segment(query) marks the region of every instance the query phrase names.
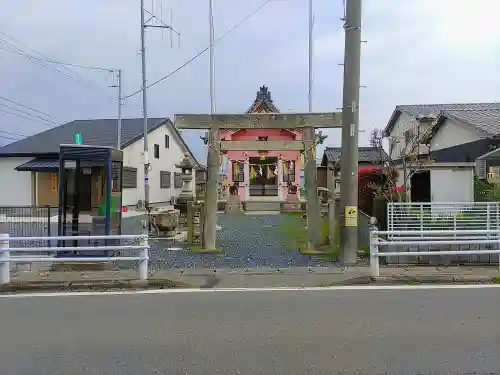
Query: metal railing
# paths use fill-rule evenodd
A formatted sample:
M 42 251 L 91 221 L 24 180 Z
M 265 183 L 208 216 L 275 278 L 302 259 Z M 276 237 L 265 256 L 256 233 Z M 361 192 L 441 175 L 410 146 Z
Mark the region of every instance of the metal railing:
M 52 216 L 58 213 L 48 205 L 44 206 L 0 206 L 0 233 L 8 233 L 13 237 L 22 237 L 22 239 L 10 244 L 19 247 L 32 247 L 50 245 L 50 241 L 48 239 L 37 241 L 24 241 L 24 237 L 30 237 L 51 236 L 53 230 L 57 230 L 57 221 L 51 222 Z
M 397 236 L 395 232 L 402 231 L 418 231 L 422 237 L 421 231 L 430 230 L 491 230 L 500 228 L 500 202 L 443 202 L 421 203 L 392 202 L 388 204 L 387 217 L 387 228 L 389 232 L 393 232 L 388 236 Z M 409 236 L 415 236 L 415 232 Z
M 148 276 L 149 253 L 148 234 L 136 235 L 118 235 L 96 236 L 76 236 L 32 237 L 12 237 L 7 234 L 0 234 L 0 284 L 10 283 L 10 263 L 38 263 L 49 262 L 54 263 L 75 262 L 82 263 L 126 261 L 139 261 L 139 279 L 146 280 Z M 49 240 L 62 241 L 70 240 L 74 241 L 91 240 L 139 240 L 139 245 L 118 245 L 94 246 L 64 247 L 10 247 L 11 241 L 22 241 L 30 242 L 45 241 Z M 47 257 L 46 252 L 67 252 L 74 251 L 97 252 L 112 250 L 116 251 L 125 250 L 129 251 L 134 250 L 140 251 L 138 256 L 108 256 L 104 257 L 98 256 Z M 27 252 L 31 254 L 28 256 L 14 256 L 10 253 L 25 253 Z M 34 252 L 38 252 L 38 255 L 30 255 Z
M 379 231 L 374 227 L 370 232 L 370 262 L 371 274 L 374 278 L 380 276 L 380 257 L 396 257 L 403 256 L 410 257 L 435 256 L 480 255 L 487 255 L 496 254 L 500 255 L 500 231 L 499 229 L 491 230 L 426 230 L 420 231 L 416 230 L 404 231 Z M 379 247 L 392 247 L 404 245 L 410 247 L 414 245 L 432 246 L 453 245 L 477 245 L 480 247 L 487 247 L 493 245 L 492 248 L 481 248 L 470 250 L 440 250 L 418 251 L 387 251 L 381 252 Z M 499 257 L 498 264 L 500 273 L 500 256 Z

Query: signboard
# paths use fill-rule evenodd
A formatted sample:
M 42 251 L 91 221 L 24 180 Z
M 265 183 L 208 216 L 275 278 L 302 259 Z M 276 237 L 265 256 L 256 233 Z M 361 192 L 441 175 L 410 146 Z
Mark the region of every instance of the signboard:
M 358 225 L 358 221 L 357 208 L 356 206 L 346 206 L 345 209 L 345 226 L 348 227 L 355 227 Z
M 58 184 L 58 180 L 57 173 L 52 173 L 52 180 L 51 178 L 52 184 L 52 190 L 53 192 L 57 191 Z
M 74 144 L 77 145 L 82 145 L 82 134 L 80 133 L 75 133 L 74 136 Z

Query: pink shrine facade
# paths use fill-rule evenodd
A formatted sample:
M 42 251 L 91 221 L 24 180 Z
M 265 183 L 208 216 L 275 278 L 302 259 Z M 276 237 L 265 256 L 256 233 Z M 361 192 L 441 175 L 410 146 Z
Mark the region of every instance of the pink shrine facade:
M 228 151 L 225 160 L 226 164 L 223 169 L 227 171 L 227 182 L 233 187 L 233 195 L 236 190 L 241 201 L 256 200 L 271 200 L 282 201 L 292 198 L 292 196 L 299 197 L 300 173 L 302 166 L 301 151 L 277 150 L 275 151 Z M 221 141 L 285 141 L 302 140 L 302 131 L 282 129 L 242 129 L 237 131 L 225 131 L 220 134 Z M 267 87 L 262 86 L 257 93 L 257 97 L 246 113 L 278 113 L 279 109 L 274 104 L 271 98 L 271 94 Z

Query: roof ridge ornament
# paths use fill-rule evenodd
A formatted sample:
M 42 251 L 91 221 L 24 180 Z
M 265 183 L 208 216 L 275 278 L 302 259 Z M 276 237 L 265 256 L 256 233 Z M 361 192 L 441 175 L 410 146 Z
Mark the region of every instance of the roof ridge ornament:
M 269 90 L 267 86 L 264 85 L 260 87 L 259 90 L 256 95 L 256 102 L 263 101 L 267 101 L 272 102 L 271 96 L 271 92 Z

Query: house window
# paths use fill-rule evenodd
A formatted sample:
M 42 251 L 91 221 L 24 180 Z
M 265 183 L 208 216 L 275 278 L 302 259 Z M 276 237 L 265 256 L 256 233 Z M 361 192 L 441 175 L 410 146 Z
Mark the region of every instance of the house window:
M 169 135 L 165 135 L 165 148 L 168 149 L 169 149 Z
M 292 162 L 294 161 L 283 161 L 283 182 L 289 182 L 294 183 L 296 179 L 295 170 L 295 163 Z
M 160 149 L 158 144 L 154 144 L 154 157 L 155 159 L 159 159 L 159 157 Z
M 244 182 L 244 163 L 233 162 L 232 165 L 232 170 L 233 182 Z
M 129 167 L 123 167 L 123 176 L 122 174 L 123 179 L 122 180 L 123 188 L 137 188 L 137 168 Z
M 167 171 L 160 171 L 160 188 L 162 189 L 166 189 L 171 187 L 171 172 Z
M 176 172 L 174 174 L 174 188 L 178 189 L 181 188 L 182 188 L 183 184 L 181 177 L 182 173 Z

